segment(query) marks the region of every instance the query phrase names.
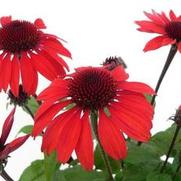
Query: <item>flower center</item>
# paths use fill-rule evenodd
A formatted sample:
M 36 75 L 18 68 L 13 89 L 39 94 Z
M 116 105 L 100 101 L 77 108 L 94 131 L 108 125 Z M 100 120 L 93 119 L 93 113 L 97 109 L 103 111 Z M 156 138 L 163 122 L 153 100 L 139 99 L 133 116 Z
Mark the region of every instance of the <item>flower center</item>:
M 40 34 L 35 25 L 29 22 L 25 21 L 23 21 L 15 20 L 1 28 L 0 31 L 0 44 L 2 48 L 3 49 L 9 51 L 13 53 L 19 53 L 22 51 L 27 51 L 36 47 L 39 42 L 40 38 Z
M 69 95 L 76 104 L 82 108 L 88 108 L 92 110 L 96 110 L 104 107 L 115 97 L 116 93 L 116 84 L 113 78 L 108 70 L 97 68 L 88 67 L 77 71 L 73 76 L 73 78 L 70 82 L 69 87 Z
M 170 22 L 165 28 L 165 30 L 170 38 L 175 39 L 178 41 L 181 41 L 181 22 Z

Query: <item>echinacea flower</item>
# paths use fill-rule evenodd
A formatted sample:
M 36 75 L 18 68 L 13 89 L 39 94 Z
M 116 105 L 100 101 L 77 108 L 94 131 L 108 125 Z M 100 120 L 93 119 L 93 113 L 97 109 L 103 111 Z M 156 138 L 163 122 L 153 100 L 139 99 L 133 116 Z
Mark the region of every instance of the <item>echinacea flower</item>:
M 24 20 L 12 20 L 10 15 L 9 17 L 2 17 L 0 20 L 2 26 L 0 29 L 0 48 L 1 52 L 0 57 L 0 89 L 6 91 L 9 85 L 14 96 L 18 96 L 19 88 L 19 84 L 21 83 L 25 91 L 28 95 L 33 95 L 36 91 L 38 80 L 38 72 L 46 78 L 51 81 L 57 77 L 65 75 L 65 69 L 68 70 L 68 66 L 60 55 L 67 57 L 71 57 L 70 53 L 63 45 L 58 37 L 54 35 L 42 32 L 44 31 L 41 30 L 46 28 L 42 19 L 36 19 L 34 23 L 29 22 Z
M 154 94 L 154 91 L 148 85 L 137 82 L 127 82 L 128 74 L 126 74 L 122 66 L 119 66 L 110 71 L 102 67 L 84 67 L 78 68 L 75 72 L 63 79 L 60 78 L 53 81 L 50 86 L 40 93 L 38 99 L 43 101 L 35 116 L 35 123 L 32 134 L 36 136 L 41 133 L 46 126 L 47 128 L 43 137 L 42 150 L 48 154 L 55 150 L 58 152 L 58 160 L 63 163 L 67 163 L 74 149 L 80 162 L 86 170 L 91 170 L 94 162 L 93 157 L 93 145 L 90 121 L 90 112 L 94 111 L 98 112 L 98 135 L 103 149 L 113 158 L 118 160 L 126 157 L 127 152 L 126 143 L 123 134 L 123 132 L 131 138 L 144 142 L 148 141 L 150 137 L 150 130 L 152 126 L 151 122 L 153 114 L 153 108 L 147 101 L 144 94 Z M 104 110 L 109 110 L 110 114 L 109 114 Z
M 178 18 L 172 10 L 170 10 L 169 15 L 169 17 L 168 18 L 164 12 L 160 13 L 158 13 L 153 10 L 152 9 L 152 13 L 143 12 L 149 19 L 149 20 L 136 21 L 135 23 L 140 26 L 138 29 L 140 31 L 150 33 L 155 33 L 159 34 L 159 35 L 147 42 L 147 43 L 144 48 L 144 51 L 154 50 L 167 45 L 172 44 L 170 45 L 176 44 L 179 51 L 181 52 L 181 16 L 178 16 Z
M 1 162 L 7 158 L 9 154 L 17 149 L 28 139 L 29 135 L 22 136 L 15 139 L 9 143 L 6 143 L 6 141 L 11 130 L 14 120 L 14 118 L 15 108 L 14 108 L 6 119 L 3 125 L 2 131 L 0 139 L 0 158 Z

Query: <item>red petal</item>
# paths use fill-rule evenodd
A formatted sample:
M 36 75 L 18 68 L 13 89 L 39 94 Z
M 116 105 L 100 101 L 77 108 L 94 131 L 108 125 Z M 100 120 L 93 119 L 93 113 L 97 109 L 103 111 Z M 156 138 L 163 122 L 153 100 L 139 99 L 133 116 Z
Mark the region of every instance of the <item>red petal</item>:
M 154 23 L 155 22 L 145 21 L 135 21 L 135 23 L 139 25 L 139 26 L 145 30 L 145 32 L 147 32 L 152 33 L 150 32 L 154 33 L 165 34 L 166 33 L 165 30 L 164 26 L 159 25 Z
M 4 16 L 6 17 L 1 17 L 0 20 L 2 26 L 4 26 L 12 21 L 11 18 L 11 16 Z
M 61 102 L 63 103 L 58 103 L 54 104 L 50 107 L 43 113 L 42 112 L 41 116 L 38 117 L 38 120 L 36 115 L 34 127 L 32 132 L 33 136 L 35 136 L 39 135 L 42 131 L 48 124 L 53 118 L 56 114 L 66 106 L 70 103 L 67 102 Z
M 150 132 L 146 127 L 146 129 L 142 127 L 142 125 L 134 119 L 135 118 L 129 115 L 124 112 L 119 111 L 116 107 L 112 105 L 112 106 L 109 107 L 109 109 L 111 113 L 111 117 L 114 122 L 118 127 L 119 124 L 119 129 L 120 129 L 129 136 L 129 137 L 134 139 L 138 141 L 147 142 L 150 138 Z
M 23 87 L 25 91 L 28 95 L 32 95 L 35 94 L 37 87 L 38 80 L 38 76 L 36 71 L 33 66 L 30 59 L 28 58 L 26 54 L 22 54 L 22 56 L 20 60 L 20 62 L 21 74 Z
M 39 94 L 37 99 L 40 100 L 49 101 L 53 101 L 51 102 L 56 101 L 62 99 L 68 96 L 67 91 L 67 83 L 64 79 L 63 81 L 62 79 L 61 84 L 58 85 L 60 86 L 56 86 L 52 85 L 54 84 L 54 80 L 53 82 L 49 87 L 44 90 Z
M 43 136 L 42 150 L 49 154 L 54 150 L 56 149 L 60 139 L 60 134 L 62 130 L 64 127 L 64 125 L 68 123 L 73 118 L 77 111 L 77 108 L 75 107 L 59 115 L 51 121 L 51 122 L 48 126 L 44 135 Z
M 177 45 L 179 51 L 181 54 L 181 43 L 180 41 Z
M 126 143 L 123 136 L 119 130 L 105 114 L 101 109 L 99 117 L 98 132 L 99 138 L 101 142 L 101 144 L 104 150 L 113 158 L 117 160 L 125 158 L 127 154 Z
M 80 135 L 81 127 L 80 115 L 80 111 L 77 111 L 74 115 L 73 119 L 71 119 L 64 125 L 60 134 L 60 137 L 57 149 L 58 155 L 58 160 L 63 163 L 66 163 L 69 159 L 72 153 L 76 146 Z
M 140 93 L 153 95 L 155 93 L 153 89 L 149 86 L 146 84 L 138 82 L 129 82 L 123 81 L 125 82 L 119 82 L 118 86 L 119 90 L 120 88 L 122 92 L 122 90 L 126 90 Z
M 39 18 L 34 21 L 34 25 L 39 29 L 46 29 L 46 27 L 42 19 Z
M 9 154 L 10 153 L 17 149 L 28 139 L 29 135 L 25 135 L 25 136 L 20 137 L 14 140 L 5 146 L 5 148 L 0 154 L 0 159 L 2 159 L 7 158 L 7 157 Z
M 16 55 L 13 57 L 12 64 L 12 69 L 11 76 L 11 80 L 10 84 L 11 90 L 14 96 L 18 97 L 19 93 L 19 85 L 20 71 L 19 73 L 20 69 L 20 66 L 19 61 Z
M 71 55 L 71 54 L 67 48 L 65 48 L 61 42 L 54 38 L 50 38 L 46 39 L 46 40 L 42 42 L 42 44 L 45 48 L 48 47 L 53 49 L 58 53 L 62 55 L 67 57 L 72 58 Z
M 127 74 L 122 66 L 117 66 L 116 68 L 111 71 L 111 73 L 115 80 L 119 81 L 123 81 L 127 79 L 128 79 L 129 75 Z
M 14 120 L 15 107 L 8 116 L 5 121 L 3 125 L 2 132 L 0 140 L 0 144 L 3 145 L 4 145 L 4 144 L 6 141 L 12 127 Z
M 82 166 L 87 170 L 92 170 L 94 162 L 93 146 L 93 142 L 91 128 L 89 121 L 89 113 L 90 112 L 86 111 L 81 119 L 81 131 L 80 135 L 76 148 L 75 147 L 76 154 Z
M 163 46 L 165 46 L 169 44 L 174 44 L 176 41 L 167 37 L 168 36 L 158 36 L 154 38 L 149 41 L 148 41 L 143 50 L 146 52 L 146 51 L 153 50 L 157 49 Z
M 155 23 L 159 25 L 164 25 L 165 24 L 161 18 L 155 14 L 153 12 L 153 14 L 145 12 L 143 13 L 151 20 Z
M 1 68 L 1 73 L 0 77 L 1 76 L 0 80 L 2 81 L 2 87 L 4 90 L 5 91 L 7 90 L 8 86 L 9 82 L 10 84 L 11 74 L 11 62 L 10 58 L 11 58 L 10 56 L 12 55 L 8 54 L 7 54 L 2 61 Z
M 169 13 L 169 14 L 171 21 L 175 21 L 177 18 L 175 14 L 171 9 Z

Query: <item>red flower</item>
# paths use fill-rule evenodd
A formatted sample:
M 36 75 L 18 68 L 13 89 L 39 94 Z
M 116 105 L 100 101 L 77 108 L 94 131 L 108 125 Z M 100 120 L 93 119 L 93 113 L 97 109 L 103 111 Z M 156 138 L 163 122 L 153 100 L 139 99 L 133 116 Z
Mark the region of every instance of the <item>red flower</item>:
M 38 76 L 37 72 L 41 73 L 46 78 L 51 81 L 59 76 L 65 75 L 65 67 L 68 71 L 68 67 L 65 61 L 58 55 L 62 55 L 67 57 L 71 57 L 70 53 L 63 45 L 58 37 L 50 34 L 44 33 L 40 30 L 46 28 L 43 21 L 40 19 L 36 19 L 34 23 L 22 20 L 11 20 L 11 17 L 2 17 L 0 20 L 2 27 L 0 30 L 0 49 L 2 52 L 0 55 L 0 91 L 2 88 L 5 92 L 9 85 L 14 96 L 18 96 L 20 80 L 21 80 L 23 87 L 25 91 L 28 95 L 34 94 L 36 90 L 38 81 Z
M 124 159 L 127 153 L 126 144 L 122 131 L 130 137 L 143 142 L 149 141 L 150 135 L 150 130 L 152 126 L 151 120 L 153 115 L 153 108 L 147 101 L 144 94 L 153 94 L 154 92 L 150 87 L 145 84 L 137 82 L 126 82 L 128 76 L 121 65 L 110 71 L 104 68 L 92 67 L 88 67 L 78 68 L 75 73 L 68 76 L 64 79 L 55 79 L 50 86 L 40 93 L 37 99 L 44 101 L 38 110 L 35 116 L 35 124 L 33 130 L 33 136 L 36 136 L 41 133 L 44 128 L 47 127 L 45 134 L 43 136 L 42 150 L 48 154 L 55 150 L 58 152 L 58 160 L 63 163 L 68 161 L 74 148 L 77 156 L 84 168 L 90 170 L 93 166 L 93 146 L 91 128 L 89 120 L 90 112 L 92 110 L 98 111 L 98 135 L 101 143 L 105 151 L 114 159 Z M 105 112 L 106 107 L 110 113 L 109 115 Z M 72 108 L 67 109 L 66 106 L 71 105 Z
M 2 129 L 2 133 L 0 139 L 0 160 L 3 160 L 7 158 L 10 153 L 17 149 L 28 139 L 29 135 L 22 136 L 17 138 L 11 142 L 6 144 L 5 143 L 7 139 L 13 124 L 14 120 L 15 107 L 6 119 L 5 121 Z
M 178 16 L 178 18 L 172 10 L 170 10 L 169 17 L 166 16 L 164 12 L 160 13 L 161 14 L 158 13 L 153 10 L 151 15 L 151 13 L 144 12 L 144 14 L 151 20 L 136 21 L 136 25 L 137 23 L 140 27 L 137 29 L 140 31 L 151 33 L 156 33 L 161 34 L 147 42 L 146 46 L 144 47 L 144 51 L 154 50 L 166 45 L 171 44 L 176 44 L 178 48 L 178 49 L 181 53 L 181 16 Z

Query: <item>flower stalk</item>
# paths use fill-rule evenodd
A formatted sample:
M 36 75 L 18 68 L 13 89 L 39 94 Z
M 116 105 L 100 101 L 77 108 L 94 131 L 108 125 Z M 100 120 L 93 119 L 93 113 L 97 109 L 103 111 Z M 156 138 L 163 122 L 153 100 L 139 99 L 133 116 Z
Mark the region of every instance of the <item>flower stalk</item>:
M 174 135 L 169 148 L 167 153 L 166 158 L 160 170 L 160 173 L 163 173 L 164 170 L 168 161 L 168 159 L 174 146 L 176 139 L 180 130 L 180 126 L 178 125 L 177 125 Z
M 4 178 L 5 181 L 13 181 L 13 180 L 3 168 L 0 173 L 1 177 Z
M 160 86 L 167 71 L 177 51 L 177 45 L 175 44 L 173 44 L 170 49 L 169 53 L 167 57 L 167 59 L 161 73 L 159 78 L 155 89 L 155 93 L 152 98 L 151 103 L 151 105 L 154 105 L 156 96 L 160 87 Z
M 100 153 L 102 157 L 102 158 L 104 161 L 105 166 L 109 175 L 109 179 L 107 180 L 114 181 L 113 175 L 110 163 L 106 153 L 105 153 L 103 148 L 101 144 L 98 136 L 97 121 L 97 114 L 95 110 L 92 110 L 91 113 L 91 122 L 93 130 L 94 133 L 100 149 Z

